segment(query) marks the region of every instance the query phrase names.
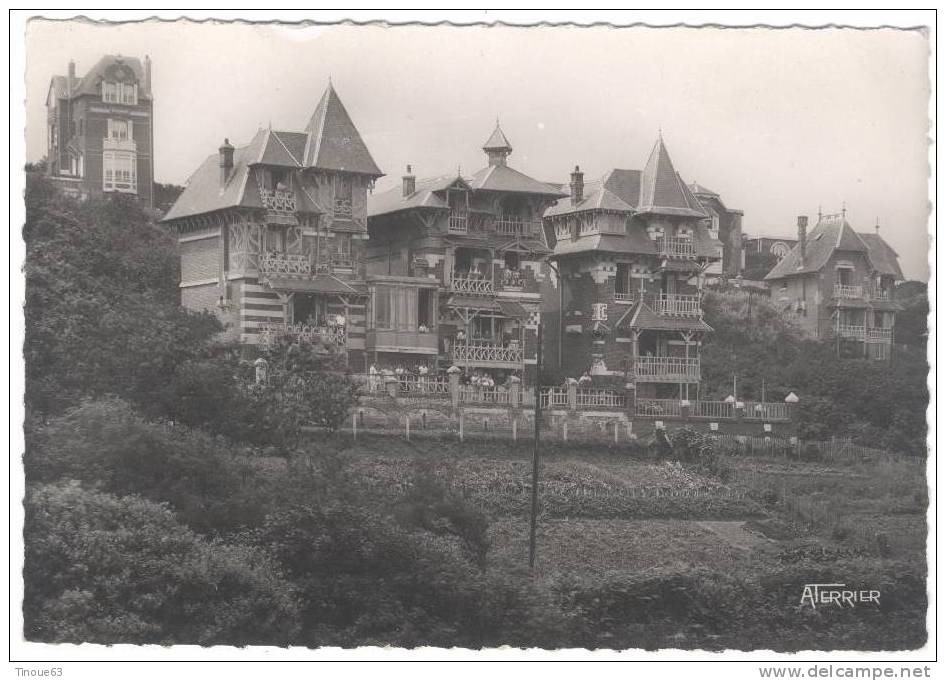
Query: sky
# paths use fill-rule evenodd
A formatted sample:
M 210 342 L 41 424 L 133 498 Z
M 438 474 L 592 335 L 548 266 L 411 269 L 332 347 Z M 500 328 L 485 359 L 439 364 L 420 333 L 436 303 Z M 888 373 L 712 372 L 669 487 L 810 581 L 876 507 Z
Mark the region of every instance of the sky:
M 718 192 L 727 207 L 744 210 L 743 230 L 747 235 L 793 236 L 797 215 L 846 211 L 857 231 L 872 231 L 875 225 L 898 253 L 907 279 L 928 279 L 929 43 L 923 32 L 902 30 L 553 27 L 480 27 L 264 25 L 157 21 L 119 24 L 33 20 L 27 25 L 27 158 L 36 161 L 45 155 L 45 100 L 51 75 L 65 73 L 71 58 L 80 77 L 105 53 L 152 57 L 156 181 L 181 184 L 226 139 L 245 145 L 259 127 L 301 131 L 330 79 L 377 163 L 385 173 L 376 190 L 398 184 L 408 162 L 419 177 L 475 171 L 487 164 L 481 148 L 498 118 L 514 149 L 509 165 L 540 180 L 567 182 L 569 171 L 578 163 L 589 181 L 614 168 L 642 168 L 660 130 L 680 175 Z

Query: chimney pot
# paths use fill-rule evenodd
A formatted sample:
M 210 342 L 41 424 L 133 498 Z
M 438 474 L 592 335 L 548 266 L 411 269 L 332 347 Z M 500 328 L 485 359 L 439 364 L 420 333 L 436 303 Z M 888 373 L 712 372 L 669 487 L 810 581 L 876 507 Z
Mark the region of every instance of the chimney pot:
M 74 60 L 70 60 L 68 64 L 68 75 L 70 79 L 71 79 L 75 78 L 75 64 Z
M 583 200 L 583 174 L 577 164 L 574 170 L 571 174 L 570 191 L 570 199 L 571 205 L 575 205 L 579 203 Z
M 234 148 L 229 142 L 228 138 L 225 138 L 224 142 L 219 149 L 219 162 L 220 168 L 221 186 L 226 185 L 233 168 L 233 160 Z
M 807 215 L 802 215 L 797 218 L 798 235 L 799 259 L 798 267 L 800 268 L 804 267 L 806 252 L 806 243 L 808 219 Z
M 409 196 L 415 192 L 416 188 L 416 177 L 412 174 L 412 165 L 406 165 L 406 173 L 402 178 L 402 195 L 405 197 Z

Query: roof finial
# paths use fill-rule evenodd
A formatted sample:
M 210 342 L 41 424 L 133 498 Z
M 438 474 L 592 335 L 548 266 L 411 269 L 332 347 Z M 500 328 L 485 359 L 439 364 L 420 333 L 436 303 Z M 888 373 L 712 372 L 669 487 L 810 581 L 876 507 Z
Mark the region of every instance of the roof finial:
M 842 201 L 842 210 L 841 215 L 842 213 L 842 218 L 846 216 L 846 202 L 844 201 Z
M 458 162 L 457 169 L 457 175 L 458 177 L 462 177 L 462 173 L 461 166 Z
M 658 126 L 658 138 L 661 142 L 662 140 L 662 127 L 660 126 Z
M 880 227 L 879 224 L 879 216 L 875 216 L 875 233 L 879 234 Z

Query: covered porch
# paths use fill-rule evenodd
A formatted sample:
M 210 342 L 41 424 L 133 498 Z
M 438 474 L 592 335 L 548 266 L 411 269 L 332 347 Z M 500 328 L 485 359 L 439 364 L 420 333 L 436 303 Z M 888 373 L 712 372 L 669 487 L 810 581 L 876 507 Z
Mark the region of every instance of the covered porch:
M 444 339 L 451 360 L 456 366 L 521 370 L 524 364 L 525 320 L 529 314 L 520 303 L 512 301 L 453 296 L 448 300 L 447 305 L 457 322 L 455 335 Z

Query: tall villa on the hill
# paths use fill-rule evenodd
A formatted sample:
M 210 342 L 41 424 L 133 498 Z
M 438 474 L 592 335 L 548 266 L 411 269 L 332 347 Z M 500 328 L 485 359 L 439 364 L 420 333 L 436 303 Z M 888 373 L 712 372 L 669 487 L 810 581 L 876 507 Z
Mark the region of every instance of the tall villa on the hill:
M 381 173 L 331 83 L 302 132 L 259 130 L 249 144 L 235 149 L 226 139 L 217 154 L 208 157 L 189 180 L 185 190 L 163 220 L 178 229 L 181 252 L 181 302 L 190 309 L 213 309 L 228 325 L 231 338 L 249 344 L 264 343 L 283 333 L 303 341 L 333 344 L 344 352 L 352 369 L 364 370 L 365 314 L 368 291 L 365 281 L 365 245 L 367 237 L 367 193 Z
M 466 178 L 458 174 L 418 180 L 408 165 L 401 186 L 369 197 L 369 246 L 368 287 L 372 298 L 368 318 L 367 350 L 371 359 L 381 365 L 460 367 L 470 371 L 519 374 L 531 381 L 536 359 L 536 335 L 541 313 L 540 285 L 547 276 L 545 259 L 550 252 L 542 229 L 542 211 L 563 195 L 558 189 L 527 176 L 507 165 L 512 147 L 498 124 L 483 147 L 489 164 Z
M 659 137 L 643 170 L 614 169 L 598 181 L 586 183 L 577 165 L 571 176 L 570 195 L 545 212 L 546 231 L 554 243 L 552 257 L 557 274 L 554 290 L 544 300 L 551 322 L 546 329 L 552 357 L 566 374 L 574 376 L 586 371 L 598 376 L 613 376 L 635 387 L 638 397 L 663 398 L 696 398 L 690 387 L 700 382 L 700 346 L 703 335 L 712 329 L 702 320 L 701 293 L 706 269 L 719 258 L 720 242 L 709 234 L 706 212 L 674 168 L 663 139 Z
M 798 242 L 765 277 L 773 302 L 795 316 L 800 325 L 814 338 L 837 341 L 839 353 L 876 359 L 890 359 L 896 314 L 901 308 L 894 300 L 894 287 L 903 277 L 896 253 L 879 234 L 879 227 L 872 233 L 856 233 L 843 212 L 838 214 L 820 215 L 811 233 L 807 233 L 808 216 L 798 217 Z
M 67 75 L 53 75 L 47 95 L 47 175 L 62 190 L 79 198 L 98 197 L 110 194 L 136 195 L 148 206 L 153 205 L 153 100 L 151 88 L 151 60 L 146 56 L 143 63 L 137 58 L 106 54 L 84 77 L 77 76 L 74 61 L 69 62 Z
M 742 231 L 742 223 L 743 211 L 726 207 L 718 193 L 694 182 L 687 186 L 699 202 L 701 207 L 707 216 L 707 228 L 711 237 L 720 241 L 717 254 L 719 259 L 712 261 L 706 271 L 707 279 L 726 279 L 738 276 L 742 267 L 743 236 Z

